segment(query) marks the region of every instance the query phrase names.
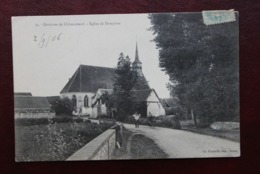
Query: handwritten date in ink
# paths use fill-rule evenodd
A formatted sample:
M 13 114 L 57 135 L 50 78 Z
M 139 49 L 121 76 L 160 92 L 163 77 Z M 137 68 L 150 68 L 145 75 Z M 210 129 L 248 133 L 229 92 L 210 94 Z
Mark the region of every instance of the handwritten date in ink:
M 39 36 L 35 35 L 33 37 L 33 41 L 36 42 L 39 48 L 44 48 L 49 47 L 47 46 L 51 43 L 60 41 L 62 36 L 62 33 L 54 34 L 47 34 L 43 33 L 43 34 Z

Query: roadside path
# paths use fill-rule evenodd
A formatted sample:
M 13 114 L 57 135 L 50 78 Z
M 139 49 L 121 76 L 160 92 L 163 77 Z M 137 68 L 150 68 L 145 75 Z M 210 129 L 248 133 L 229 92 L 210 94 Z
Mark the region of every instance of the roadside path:
M 193 158 L 216 157 L 236 157 L 240 156 L 240 143 L 216 137 L 205 135 L 195 133 L 187 131 L 156 127 L 140 126 L 139 128 L 135 128 L 135 125 L 128 124 L 124 124 L 125 128 L 126 128 L 135 133 L 140 133 L 154 140 L 158 145 L 161 148 L 172 158 Z

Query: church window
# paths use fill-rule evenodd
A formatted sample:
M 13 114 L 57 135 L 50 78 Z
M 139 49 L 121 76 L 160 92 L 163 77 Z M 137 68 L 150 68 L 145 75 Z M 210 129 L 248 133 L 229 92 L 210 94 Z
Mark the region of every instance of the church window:
M 89 101 L 88 103 L 88 97 L 87 94 L 84 98 L 84 107 L 89 107 L 89 103 L 88 105 Z

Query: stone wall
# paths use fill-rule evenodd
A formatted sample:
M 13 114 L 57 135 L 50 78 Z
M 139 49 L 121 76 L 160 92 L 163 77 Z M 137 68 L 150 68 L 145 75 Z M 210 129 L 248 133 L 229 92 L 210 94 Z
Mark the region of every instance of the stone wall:
M 103 160 L 110 159 L 113 152 L 115 150 L 116 142 L 115 133 L 113 137 L 112 135 L 109 139 L 110 140 L 105 141 L 104 143 L 98 151 L 96 155 L 93 155 L 95 156 L 91 159 L 94 160 Z
M 71 161 L 90 160 L 106 160 L 111 159 L 111 156 L 115 148 L 116 144 L 116 131 L 113 129 L 109 129 L 94 139 L 79 150 L 77 151 L 67 159 L 67 161 Z

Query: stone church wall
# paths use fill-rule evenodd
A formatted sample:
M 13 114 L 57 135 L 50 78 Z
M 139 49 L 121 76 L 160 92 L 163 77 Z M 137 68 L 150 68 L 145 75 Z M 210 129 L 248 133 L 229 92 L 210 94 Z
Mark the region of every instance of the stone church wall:
M 94 94 L 95 93 L 85 93 L 79 92 L 76 92 L 72 93 L 63 93 L 61 94 L 61 98 L 69 97 L 67 98 L 72 99 L 73 97 L 73 95 L 75 95 L 77 103 L 76 108 L 77 106 L 77 111 L 78 113 L 81 109 L 82 114 L 87 114 L 91 115 L 92 110 L 91 106 L 93 101 L 92 102 L 92 98 Z M 85 107 L 84 104 L 84 100 L 85 96 L 88 96 L 88 107 Z

